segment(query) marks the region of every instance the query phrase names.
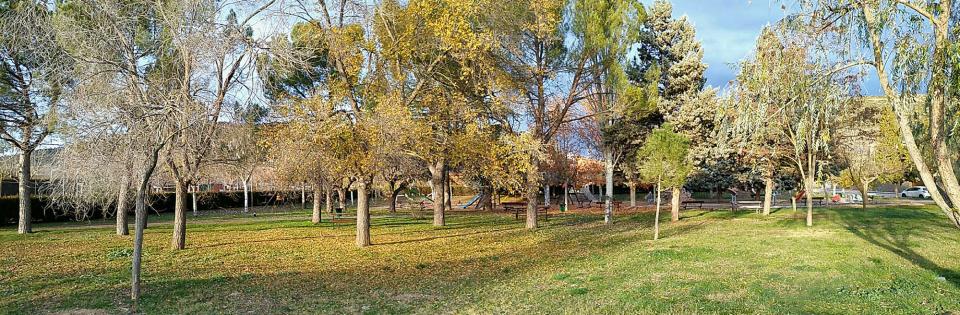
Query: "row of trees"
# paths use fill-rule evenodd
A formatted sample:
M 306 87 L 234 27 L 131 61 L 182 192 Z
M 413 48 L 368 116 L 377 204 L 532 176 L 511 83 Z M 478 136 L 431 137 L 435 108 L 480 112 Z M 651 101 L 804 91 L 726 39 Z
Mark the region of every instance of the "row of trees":
M 957 3 L 952 1 L 864 0 L 860 1 L 799 1 L 800 11 L 765 29 L 759 37 L 755 54 L 741 64 L 736 86 L 730 91 L 731 133 L 742 155 L 756 165 L 767 183 L 764 212 L 769 213 L 770 191 L 777 173 L 790 173 L 801 181 L 805 191 L 811 191 L 816 180 L 833 176 L 861 190 L 866 205 L 866 192 L 876 180 L 901 180 L 905 172 L 915 171 L 951 222 L 957 226 L 958 191 L 955 167 L 958 146 L 950 141 L 950 125 L 958 118 L 950 105 L 957 97 L 955 51 Z M 876 74 L 885 95 L 884 100 L 858 97 L 860 77 Z M 807 194 L 807 224 L 812 225 L 812 194 Z
M 840 173 L 866 190 L 871 182 L 903 174 L 907 155 L 949 219 L 960 227 L 955 206 L 960 198 L 954 167 L 957 148 L 948 135 L 957 118 L 951 105 L 957 94 L 954 4 L 950 1 L 800 1 L 802 11 L 761 32 L 755 52 L 740 64 L 737 80 L 724 94 L 704 86 L 703 50 L 687 18 L 675 18 L 668 1 L 655 1 L 649 8 L 630 0 L 593 0 L 461 1 L 447 0 L 377 1 L 324 0 L 313 4 L 275 0 L 228 2 L 204 0 L 134 1 L 97 0 L 44 2 L 21 0 L 0 2 L 0 57 L 4 68 L 0 89 L 0 137 L 20 152 L 20 233 L 30 232 L 30 154 L 39 146 L 51 142 L 63 145 L 51 197 L 77 211 L 115 203 L 118 234 L 127 234 L 126 211 L 132 197 L 135 212 L 132 298 L 138 299 L 143 233 L 152 183 L 161 177 L 174 184 L 176 206 L 171 248 L 185 248 L 189 189 L 213 165 L 224 166 L 247 187 L 257 165 L 267 164 L 287 185 L 313 189 L 313 222 L 320 222 L 322 200 L 329 212 L 335 194 L 341 207 L 352 187 L 357 191 L 356 245 L 370 246 L 370 194 L 377 185 L 390 196 L 392 210 L 403 187 L 424 176 L 432 188 L 433 224 L 441 227 L 452 204 L 451 174 L 456 173 L 487 196 L 480 202 L 489 208 L 493 192 L 521 193 L 527 201 L 526 227 L 538 228 L 539 188 L 554 179 L 544 173 L 570 178 L 570 155 L 586 148 L 604 162 L 605 222 L 612 224 L 614 176 L 622 176 L 633 192 L 640 182 L 672 190 L 672 220 L 679 220 L 681 188 L 689 183 L 721 190 L 734 183 L 762 179 L 765 190 L 764 214 L 770 214 L 773 186 L 799 182 L 809 193 L 818 178 Z M 861 66 L 874 67 L 888 98 L 888 108 L 864 106 L 857 92 Z M 872 59 L 855 54 L 849 43 L 863 44 Z M 807 194 L 807 225 L 812 225 L 812 194 Z

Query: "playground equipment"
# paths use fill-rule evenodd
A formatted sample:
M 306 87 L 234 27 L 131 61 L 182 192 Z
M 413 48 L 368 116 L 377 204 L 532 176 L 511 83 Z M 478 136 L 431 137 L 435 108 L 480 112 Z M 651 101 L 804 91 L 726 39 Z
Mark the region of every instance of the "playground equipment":
M 472 198 L 465 204 L 461 206 L 462 209 L 466 209 L 471 206 L 472 206 L 478 202 L 481 198 L 483 194 L 481 193 L 476 195 Z
M 668 188 L 661 191 L 660 197 L 662 202 L 669 202 L 672 198 L 673 189 Z M 681 202 L 688 201 L 692 200 L 692 193 L 684 188 L 681 191 Z M 652 203 L 656 201 L 656 195 L 655 191 L 651 191 L 644 197 L 648 203 Z
M 596 203 L 600 201 L 598 197 L 596 197 L 590 190 L 590 186 L 588 185 L 584 185 L 580 191 L 580 193 L 586 197 L 591 203 Z

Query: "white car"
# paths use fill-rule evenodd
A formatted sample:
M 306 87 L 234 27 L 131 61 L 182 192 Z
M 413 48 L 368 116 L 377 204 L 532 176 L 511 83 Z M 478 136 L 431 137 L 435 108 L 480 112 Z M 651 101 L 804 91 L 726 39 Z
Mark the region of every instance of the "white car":
M 931 195 L 927 188 L 922 186 L 916 186 L 905 190 L 901 193 L 901 197 L 906 198 L 918 198 L 927 199 L 931 198 Z

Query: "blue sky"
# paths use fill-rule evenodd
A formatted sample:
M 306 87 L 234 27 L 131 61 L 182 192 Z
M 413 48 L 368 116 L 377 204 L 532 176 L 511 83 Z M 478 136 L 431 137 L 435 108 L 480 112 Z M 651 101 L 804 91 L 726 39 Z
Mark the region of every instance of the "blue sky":
M 793 1 L 762 0 L 672 0 L 675 18 L 686 15 L 696 28 L 698 38 L 702 43 L 704 50 L 704 60 L 709 66 L 706 72 L 707 84 L 721 89 L 727 86 L 729 82 L 735 78 L 736 70 L 733 66 L 750 53 L 763 26 L 774 23 L 786 15 L 782 3 Z M 878 95 L 880 91 L 875 75 L 868 75 L 864 78 L 863 93 L 867 95 Z M 654 0 L 643 0 L 642 2 L 649 7 Z
M 747 0 L 673 0 L 674 18 L 686 15 L 696 28 L 698 38 L 702 43 L 704 50 L 704 60 L 709 66 L 706 72 L 708 85 L 723 88 L 735 77 L 736 71 L 732 66 L 748 55 L 752 49 L 762 27 L 775 22 L 784 16 L 780 1 L 762 0 L 751 1 Z M 653 0 L 643 0 L 645 5 L 652 5 Z

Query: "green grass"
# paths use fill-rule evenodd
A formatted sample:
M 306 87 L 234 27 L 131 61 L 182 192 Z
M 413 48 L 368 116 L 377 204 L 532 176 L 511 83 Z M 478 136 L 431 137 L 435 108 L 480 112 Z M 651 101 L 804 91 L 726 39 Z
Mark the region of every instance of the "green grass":
M 147 230 L 142 310 L 147 313 L 506 313 L 756 313 L 940 314 L 960 309 L 960 231 L 953 228 L 932 208 L 879 208 L 866 211 L 855 209 L 818 210 L 814 228 L 804 227 L 802 218 L 786 209 L 766 218 L 750 212 L 686 212 L 681 223 L 664 222 L 661 241 L 652 242 L 652 213 L 619 216 L 613 226 L 604 226 L 600 216 L 572 215 L 553 218 L 537 231 L 524 230 L 522 223 L 504 215 L 453 215 L 445 228 L 432 228 L 429 219 L 375 218 L 372 231 L 375 247 L 354 248 L 352 224 L 308 224 L 309 213 L 265 214 L 257 217 L 225 216 L 189 218 L 188 250 L 169 251 L 169 217 L 161 217 Z M 21 237 L 8 227 L 0 231 L 0 313 L 37 313 L 76 310 L 102 310 L 112 314 L 129 312 L 128 290 L 131 237 L 116 237 L 108 226 L 40 225 L 37 233 Z

